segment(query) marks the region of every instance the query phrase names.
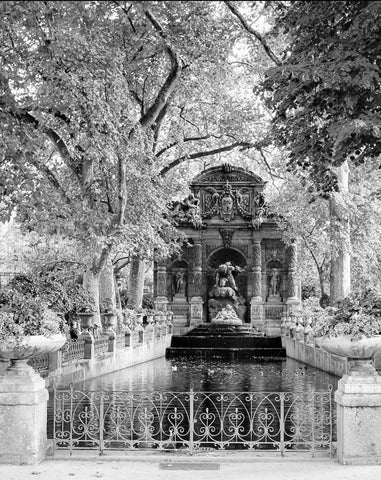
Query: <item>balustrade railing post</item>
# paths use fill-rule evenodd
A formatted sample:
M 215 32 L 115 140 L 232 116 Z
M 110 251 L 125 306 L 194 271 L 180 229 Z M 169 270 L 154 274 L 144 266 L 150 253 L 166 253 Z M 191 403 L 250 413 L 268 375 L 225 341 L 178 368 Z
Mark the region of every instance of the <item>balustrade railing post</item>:
M 70 449 L 70 456 L 72 456 L 73 450 L 73 441 L 74 421 L 73 400 L 74 392 L 74 388 L 72 384 L 70 386 L 70 431 L 69 435 L 70 439 L 69 441 Z
M 315 391 L 313 391 L 312 396 L 312 456 L 314 459 L 315 447 Z
M 285 394 L 284 393 L 280 393 L 280 452 L 282 457 L 284 457 L 284 453 L 285 447 L 284 442 L 285 428 L 284 407 Z
M 329 444 L 330 456 L 332 459 L 333 455 L 333 421 L 332 414 L 333 416 L 332 407 L 332 394 L 333 386 L 329 384 L 328 388 L 329 394 Z
M 189 393 L 189 435 L 190 433 L 189 442 L 189 451 L 191 455 L 193 455 L 194 439 L 194 425 L 195 421 L 194 416 L 194 391 L 192 386 Z
M 57 409 L 57 400 L 56 396 L 57 392 L 57 386 L 54 380 L 53 383 L 53 449 L 52 454 L 54 458 L 56 451 L 56 427 Z
M 99 443 L 100 455 L 103 455 L 104 451 L 104 395 L 102 391 L 101 393 L 100 401 L 99 418 L 99 430 L 100 428 L 99 437 Z

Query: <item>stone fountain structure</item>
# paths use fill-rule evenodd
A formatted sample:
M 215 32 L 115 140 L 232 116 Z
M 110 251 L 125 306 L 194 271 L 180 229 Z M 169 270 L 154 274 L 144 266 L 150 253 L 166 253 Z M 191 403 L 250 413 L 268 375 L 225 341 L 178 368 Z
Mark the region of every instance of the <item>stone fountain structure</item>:
M 300 287 L 297 275 L 297 241 L 287 244 L 283 241 L 282 232 L 265 203 L 263 193 L 265 183 L 257 174 L 225 164 L 220 166 L 206 169 L 193 180 L 190 186 L 191 193 L 184 201 L 173 204 L 172 209 L 179 228 L 188 238 L 179 256 L 155 265 L 154 282 L 156 308 L 173 312 L 174 335 L 184 335 L 199 326 L 205 328 L 212 324 L 221 311 L 233 311 L 242 323 L 240 328 L 249 330 L 265 337 L 280 337 L 281 316 L 300 305 Z

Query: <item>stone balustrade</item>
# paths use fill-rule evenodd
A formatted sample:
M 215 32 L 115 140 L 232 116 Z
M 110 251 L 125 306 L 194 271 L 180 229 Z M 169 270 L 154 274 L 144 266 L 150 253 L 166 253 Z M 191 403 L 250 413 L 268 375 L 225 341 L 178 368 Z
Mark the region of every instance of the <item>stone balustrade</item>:
M 95 337 L 92 333 L 84 331 L 76 341 L 68 341 L 62 349 L 51 354 L 34 357 L 28 362 L 40 376 L 44 378 L 47 389 L 54 384 L 65 384 L 80 381 L 86 378 L 90 378 L 119 369 L 124 368 L 165 355 L 166 348 L 170 346 L 170 342 L 173 326 L 166 316 L 160 316 L 147 325 L 138 324 L 126 327 L 116 333 L 112 332 Z M 6 370 L 9 362 L 0 362 L 0 371 Z
M 312 333 L 311 318 L 303 316 L 292 316 L 283 316 L 281 328 L 282 336 L 282 345 L 286 350 L 287 357 L 294 359 L 329 373 L 340 377 L 348 372 L 348 362 L 346 358 L 337 356 L 324 351 L 316 344 Z

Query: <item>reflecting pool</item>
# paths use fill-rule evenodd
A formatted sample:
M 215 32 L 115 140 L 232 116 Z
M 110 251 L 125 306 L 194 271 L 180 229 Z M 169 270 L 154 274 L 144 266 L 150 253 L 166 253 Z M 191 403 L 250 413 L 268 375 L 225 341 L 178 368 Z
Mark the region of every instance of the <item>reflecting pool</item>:
M 329 449 L 335 434 L 335 416 L 332 410 L 332 393 L 337 387 L 338 378 L 291 359 L 271 360 L 243 360 L 229 361 L 221 359 L 205 360 L 198 358 L 183 358 L 169 359 L 162 358 L 75 384 L 72 390 L 57 390 L 56 395 L 56 421 L 55 440 L 58 447 L 72 450 L 77 448 L 108 449 L 185 448 L 191 451 L 195 448 L 239 449 L 269 449 L 283 452 L 288 449 L 302 449 L 306 450 Z M 50 439 L 53 433 L 53 395 L 51 394 L 48 411 L 48 430 Z

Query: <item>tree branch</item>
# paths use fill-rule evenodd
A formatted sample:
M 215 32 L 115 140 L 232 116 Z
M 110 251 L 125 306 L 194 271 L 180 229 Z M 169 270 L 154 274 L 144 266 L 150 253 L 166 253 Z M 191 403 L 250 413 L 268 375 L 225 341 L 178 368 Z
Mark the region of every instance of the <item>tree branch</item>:
M 71 200 L 69 196 L 68 196 L 64 187 L 62 187 L 59 181 L 53 171 L 46 165 L 39 162 L 34 158 L 32 154 L 26 156 L 30 162 L 46 177 L 49 182 L 57 192 L 61 195 L 66 204 L 71 204 Z
M 114 272 L 115 274 L 122 270 L 124 268 L 130 263 L 130 259 L 128 260 L 127 260 L 121 264 L 117 266 L 114 266 Z
M 255 147 L 257 145 L 246 142 L 237 142 L 229 145 L 206 151 L 198 152 L 191 154 L 182 156 L 174 160 L 160 171 L 160 176 L 164 176 L 168 171 L 177 166 L 186 160 L 191 160 L 208 156 L 223 152 L 230 151 L 236 148 L 240 147 L 240 151 Z
M 121 155 L 118 155 L 118 197 L 119 203 L 118 222 L 119 226 L 123 226 L 124 222 L 125 211 L 127 203 L 127 198 L 126 175 L 126 164 L 125 157 Z
M 273 173 L 272 170 L 272 169 L 266 158 L 261 147 L 257 145 L 256 148 L 260 154 L 268 170 L 271 177 L 272 178 L 274 178 L 275 177 L 280 179 L 285 180 L 285 178 Z
M 221 138 L 210 134 L 207 135 L 195 137 L 187 137 L 182 140 L 184 143 L 187 142 L 194 141 L 205 140 L 212 137 L 217 138 Z M 165 147 L 162 148 L 155 156 L 158 158 L 164 153 L 171 148 L 179 144 L 179 141 L 175 141 Z
M 149 10 L 144 10 L 145 15 L 150 21 L 153 26 L 165 42 L 165 47 L 171 63 L 171 70 L 166 80 L 157 95 L 155 100 L 151 106 L 140 120 L 140 124 L 144 128 L 151 126 L 156 121 L 162 110 L 166 105 L 170 97 L 177 85 L 181 75 L 182 69 L 180 60 L 177 54 L 168 44 L 162 27 Z
M 261 44 L 266 53 L 271 60 L 278 66 L 282 65 L 282 63 L 271 49 L 263 35 L 259 33 L 259 32 L 249 25 L 245 19 L 234 4 L 230 1 L 224 0 L 224 2 L 232 13 L 236 16 L 245 30 L 256 38 Z
M 155 152 L 159 139 L 159 137 L 164 118 L 167 112 L 168 104 L 166 104 L 164 108 L 161 111 L 156 121 L 153 125 L 152 127 L 154 131 L 153 152 Z

